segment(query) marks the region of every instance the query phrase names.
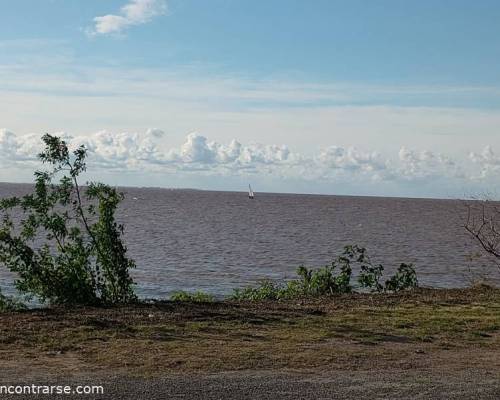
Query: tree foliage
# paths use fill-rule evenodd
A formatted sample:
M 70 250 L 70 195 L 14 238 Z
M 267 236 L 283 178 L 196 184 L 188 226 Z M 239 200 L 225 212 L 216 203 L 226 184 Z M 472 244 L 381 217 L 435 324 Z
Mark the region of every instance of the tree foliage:
M 104 304 L 129 302 L 135 299 L 132 279 L 128 273 L 136 264 L 126 256 L 126 247 L 122 240 L 123 226 L 117 223 L 114 214 L 123 196 L 112 187 L 99 183 L 89 183 L 87 188 L 81 188 L 78 178 L 85 171 L 87 152 L 84 145 L 71 152 L 66 142 L 58 137 L 47 134 L 42 137 L 45 148 L 38 158 L 45 164 L 50 165 L 50 170 L 36 170 L 34 192 L 25 196 L 0 199 L 0 209 L 3 215 L 0 231 L 0 263 L 17 274 L 16 287 L 21 293 L 37 297 L 40 301 L 58 304 Z M 13 213 L 21 212 L 22 218 L 12 218 Z

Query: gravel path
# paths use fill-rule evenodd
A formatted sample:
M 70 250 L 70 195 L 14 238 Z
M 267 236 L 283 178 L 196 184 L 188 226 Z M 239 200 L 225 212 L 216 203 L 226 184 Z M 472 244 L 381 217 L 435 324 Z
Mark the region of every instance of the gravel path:
M 218 399 L 360 399 L 500 399 L 500 374 L 496 371 L 467 371 L 438 374 L 434 371 L 427 373 L 408 371 L 396 375 L 382 371 L 334 371 L 330 373 L 300 373 L 242 371 L 207 375 L 171 375 L 167 377 L 149 379 L 143 378 L 111 377 L 73 378 L 66 380 L 52 377 L 44 381 L 40 375 L 34 383 L 43 384 L 103 385 L 105 394 L 97 396 L 65 396 L 67 398 L 124 399 L 201 399 L 205 400 Z M 3 399 L 66 398 L 63 396 L 50 396 L 17 395 L 13 396 L 0 396 Z M 1 381 L 7 383 L 4 375 Z M 11 380 L 8 384 L 16 384 Z

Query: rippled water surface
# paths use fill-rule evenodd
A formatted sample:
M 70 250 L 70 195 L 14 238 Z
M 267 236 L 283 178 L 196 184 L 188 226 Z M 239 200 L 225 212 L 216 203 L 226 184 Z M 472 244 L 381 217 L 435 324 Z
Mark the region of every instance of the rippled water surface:
M 500 277 L 492 262 L 484 258 L 470 262 L 469 255 L 479 250 L 462 229 L 465 207 L 460 201 L 446 200 L 272 194 L 257 193 L 255 200 L 249 200 L 246 193 L 159 189 L 125 188 L 126 198 L 119 211 L 119 218 L 126 226 L 125 235 L 130 254 L 136 260 L 138 267 L 134 272 L 140 295 L 147 297 L 165 297 L 174 290 L 203 290 L 217 294 L 227 294 L 233 288 L 253 283 L 263 278 L 279 279 L 292 277 L 298 265 L 320 266 L 329 263 L 345 244 L 355 243 L 366 247 L 374 261 L 383 263 L 387 272 L 392 272 L 402 262 L 412 262 L 416 267 L 420 282 L 425 285 L 440 287 L 454 287 L 468 285 L 475 279 L 488 278 L 500 284 Z M 0 197 L 23 193 L 31 189 L 28 185 L 0 184 Z M 3 286 L 9 285 L 13 277 L 0 269 L 0 276 Z

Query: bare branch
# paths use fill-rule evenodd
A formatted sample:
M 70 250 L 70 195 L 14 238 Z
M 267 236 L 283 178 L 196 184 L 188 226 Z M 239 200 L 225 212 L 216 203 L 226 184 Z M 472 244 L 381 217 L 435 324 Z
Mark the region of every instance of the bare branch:
M 500 208 L 495 202 L 487 200 L 482 200 L 478 205 L 478 201 L 467 204 L 467 217 L 464 227 L 469 234 L 477 241 L 484 251 L 494 257 L 497 261 L 498 268 L 500 268 Z

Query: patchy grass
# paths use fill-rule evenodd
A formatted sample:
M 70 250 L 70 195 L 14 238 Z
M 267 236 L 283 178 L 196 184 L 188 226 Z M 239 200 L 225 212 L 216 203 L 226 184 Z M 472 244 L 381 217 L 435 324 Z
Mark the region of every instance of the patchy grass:
M 165 302 L 124 307 L 108 308 L 49 309 L 0 314 L 0 357 L 13 363 L 43 362 L 50 368 L 51 363 L 61 368 L 61 363 L 72 370 L 107 369 L 142 375 L 160 374 L 169 371 L 264 369 L 286 368 L 290 369 L 329 368 L 356 369 L 374 363 L 390 368 L 409 368 L 450 358 L 471 362 L 481 354 L 493 363 L 500 358 L 500 289 L 478 287 L 465 290 L 435 290 L 423 289 L 397 294 L 355 294 L 323 299 L 277 302 L 225 302 L 199 303 Z
M 215 297 L 209 294 L 199 291 L 191 293 L 184 291 L 177 291 L 171 295 L 170 299 L 171 301 L 194 302 L 198 303 L 211 302 L 215 301 Z

